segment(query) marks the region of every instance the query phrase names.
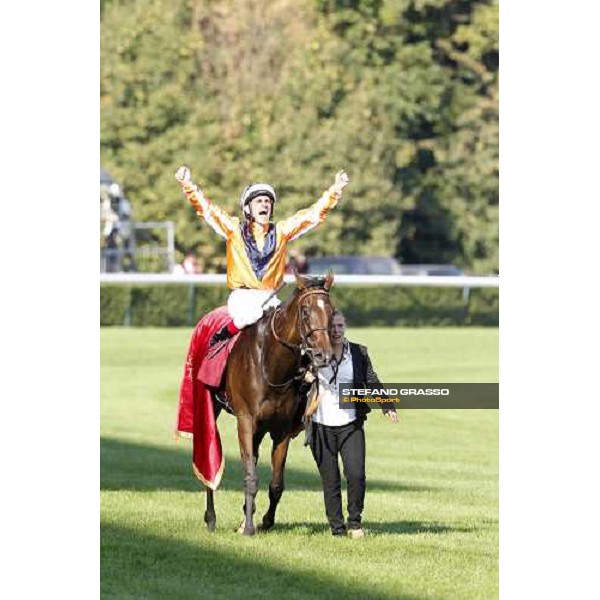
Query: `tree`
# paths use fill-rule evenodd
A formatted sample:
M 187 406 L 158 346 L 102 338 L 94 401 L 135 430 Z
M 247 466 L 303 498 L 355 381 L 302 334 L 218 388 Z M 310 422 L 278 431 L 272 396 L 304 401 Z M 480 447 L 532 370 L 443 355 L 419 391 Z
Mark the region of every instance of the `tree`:
M 352 181 L 337 209 L 318 233 L 311 233 L 296 243 L 309 254 L 392 254 L 410 262 L 452 262 L 481 273 L 497 268 L 498 182 L 498 2 L 455 0 L 320 0 L 300 3 L 290 0 L 131 0 L 125 4 L 107 3 L 102 14 L 101 149 L 102 163 L 124 182 L 138 220 L 175 220 L 177 227 L 177 245 L 180 250 L 195 248 L 209 268 L 223 264 L 224 246 L 197 218 L 178 190 L 172 174 L 180 164 L 188 164 L 209 196 L 232 212 L 237 210 L 237 198 L 248 182 L 264 180 L 276 186 L 280 200 L 276 215 L 286 216 L 316 200 L 340 168 L 348 169 Z

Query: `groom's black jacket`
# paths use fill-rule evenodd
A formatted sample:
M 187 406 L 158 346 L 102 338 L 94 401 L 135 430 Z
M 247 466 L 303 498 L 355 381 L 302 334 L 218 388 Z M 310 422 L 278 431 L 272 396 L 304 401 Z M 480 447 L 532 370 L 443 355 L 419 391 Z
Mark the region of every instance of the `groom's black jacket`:
M 381 387 L 381 383 L 371 363 L 366 347 L 349 341 L 353 370 L 353 385 L 357 388 L 377 388 Z M 357 419 L 364 421 L 371 409 L 366 403 L 360 402 L 356 404 L 356 413 Z M 386 413 L 391 410 L 396 411 L 392 406 L 383 408 L 383 412 Z

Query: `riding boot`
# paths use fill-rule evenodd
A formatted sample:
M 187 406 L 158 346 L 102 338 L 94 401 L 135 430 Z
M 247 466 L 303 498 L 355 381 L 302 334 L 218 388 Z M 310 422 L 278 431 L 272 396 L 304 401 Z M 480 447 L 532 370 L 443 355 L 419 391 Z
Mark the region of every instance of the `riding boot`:
M 229 339 L 238 332 L 241 331 L 235 325 L 233 321 L 223 326 L 219 331 L 214 334 L 209 342 L 209 347 L 211 347 L 217 343 L 228 340 Z

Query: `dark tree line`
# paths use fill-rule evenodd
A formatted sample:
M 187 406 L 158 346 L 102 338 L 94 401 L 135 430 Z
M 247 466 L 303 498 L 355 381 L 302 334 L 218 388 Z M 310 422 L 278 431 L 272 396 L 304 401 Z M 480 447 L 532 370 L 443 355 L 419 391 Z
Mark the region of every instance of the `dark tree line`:
M 251 181 L 266 180 L 275 186 L 281 199 L 276 211 L 283 217 L 315 200 L 341 167 L 347 169 L 352 181 L 341 203 L 322 228 L 298 241 L 298 248 L 309 254 L 388 254 L 406 262 L 450 262 L 476 273 L 492 273 L 498 266 L 498 2 L 443 0 L 312 0 L 131 0 L 106 2 L 102 12 L 101 63 L 101 157 L 104 166 L 123 182 L 137 220 L 174 220 L 179 250 L 194 248 L 211 267 L 223 260 L 223 245 L 214 234 L 198 222 L 178 190 L 173 173 L 182 162 L 191 166 L 193 175 L 213 200 L 235 212 L 240 191 Z

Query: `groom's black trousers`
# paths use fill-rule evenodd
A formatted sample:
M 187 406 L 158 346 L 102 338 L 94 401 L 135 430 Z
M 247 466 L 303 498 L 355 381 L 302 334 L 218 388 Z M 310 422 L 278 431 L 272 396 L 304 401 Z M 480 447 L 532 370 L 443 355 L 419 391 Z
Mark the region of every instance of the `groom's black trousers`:
M 341 480 L 337 455 L 341 455 L 345 477 L 347 481 L 348 511 L 348 520 L 347 525 L 349 529 L 357 529 L 361 527 L 361 515 L 364 507 L 365 487 L 365 438 L 362 419 L 358 419 L 348 424 L 340 426 L 328 426 L 313 422 L 313 428 L 311 442 L 311 449 L 320 473 L 322 480 L 326 513 L 333 534 L 344 534 L 346 529 L 342 511 L 341 488 Z

